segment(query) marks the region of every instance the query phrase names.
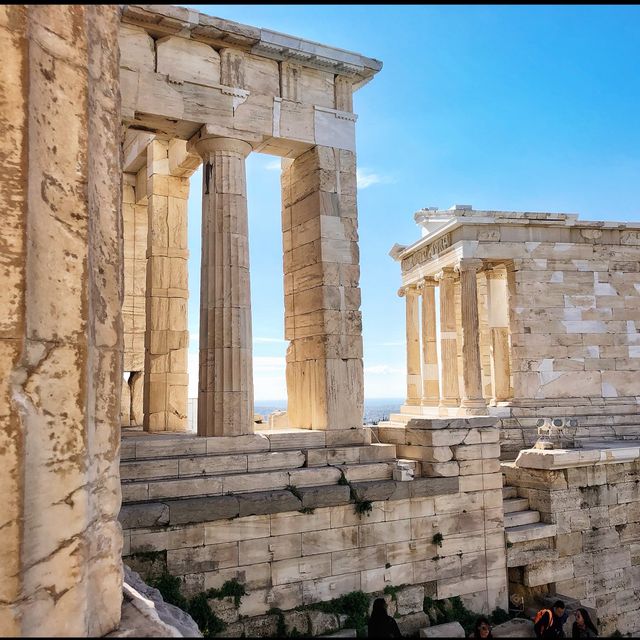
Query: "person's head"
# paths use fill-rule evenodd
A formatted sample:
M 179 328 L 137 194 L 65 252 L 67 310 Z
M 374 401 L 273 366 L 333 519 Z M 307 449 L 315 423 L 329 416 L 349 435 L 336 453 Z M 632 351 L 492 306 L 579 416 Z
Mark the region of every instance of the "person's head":
M 480 616 L 476 621 L 474 632 L 474 637 L 477 638 L 482 638 L 482 639 L 491 637 L 491 626 L 488 619 L 484 616 Z
M 595 625 L 593 623 L 587 610 L 583 608 L 578 608 L 575 612 L 575 620 L 579 627 L 584 628 L 588 628 L 592 630 L 592 631 L 596 631 Z
M 561 600 L 557 600 L 554 604 L 553 608 L 555 616 L 561 617 L 564 613 L 565 607 L 565 603 Z
M 387 605 L 386 601 L 382 598 L 376 598 L 373 604 L 371 616 L 372 618 L 376 618 L 385 617 L 387 614 Z

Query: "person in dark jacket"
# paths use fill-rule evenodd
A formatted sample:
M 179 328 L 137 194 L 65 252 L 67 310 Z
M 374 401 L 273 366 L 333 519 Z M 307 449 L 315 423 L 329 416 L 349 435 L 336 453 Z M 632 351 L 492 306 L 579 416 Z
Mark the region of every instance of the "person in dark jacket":
M 593 638 L 598 636 L 598 632 L 597 629 L 593 623 L 587 610 L 583 608 L 578 608 L 575 612 L 575 620 L 572 627 L 572 639 Z
M 374 601 L 371 615 L 368 624 L 368 638 L 403 638 L 396 622 L 387 612 L 387 606 L 386 601 L 382 598 L 378 598 Z
M 469 637 L 475 640 L 479 640 L 492 639 L 493 637 L 491 629 L 491 625 L 488 619 L 484 616 L 480 616 L 476 621 L 473 633 Z
M 544 640 L 552 640 L 565 638 L 563 627 L 568 617 L 568 613 L 565 610 L 565 605 L 563 601 L 557 600 L 553 606 L 553 611 L 546 609 L 542 610 L 537 614 L 534 629 L 537 638 Z

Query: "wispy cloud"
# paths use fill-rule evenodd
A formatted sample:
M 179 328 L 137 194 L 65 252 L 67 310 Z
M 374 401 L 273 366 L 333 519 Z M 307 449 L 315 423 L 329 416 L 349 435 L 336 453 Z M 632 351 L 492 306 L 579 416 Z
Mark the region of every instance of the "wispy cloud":
M 266 343 L 286 343 L 287 341 L 283 339 L 279 338 L 269 337 L 254 337 L 253 339 L 253 343 L 255 344 Z
M 365 168 L 357 168 L 357 185 L 359 189 L 364 189 L 376 184 L 390 184 L 395 182 L 394 178 L 376 173 L 375 172 Z

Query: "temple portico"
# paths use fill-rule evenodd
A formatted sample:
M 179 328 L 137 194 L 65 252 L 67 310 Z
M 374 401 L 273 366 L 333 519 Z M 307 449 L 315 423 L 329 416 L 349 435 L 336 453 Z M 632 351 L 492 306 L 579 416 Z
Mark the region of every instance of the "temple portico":
M 485 415 L 492 413 L 491 409 L 510 399 L 509 329 L 508 318 L 505 314 L 508 307 L 505 264 L 463 257 L 453 250 L 446 260 L 437 257 L 417 271 L 417 275 L 406 279 L 398 294 L 406 299 L 407 381 L 407 397 L 401 411 L 407 415 L 440 416 L 458 416 Z M 484 280 L 483 292 L 490 302 L 483 307 L 491 309 L 488 320 L 492 340 L 489 351 L 490 372 L 484 372 L 481 354 L 479 280 Z M 487 375 L 491 380 L 491 394 L 486 398 L 483 388 L 483 379 Z M 436 310 L 436 295 L 439 300 L 439 311 Z
M 640 228 L 632 223 L 579 221 L 576 214 L 476 211 L 464 204 L 447 210 L 424 209 L 414 215 L 423 237 L 408 246 L 395 245 L 389 254 L 402 266 L 402 285 L 399 292 L 406 299 L 407 373 L 407 396 L 400 413 L 390 416 L 391 423 L 404 423 L 413 416 L 451 416 L 490 415 L 501 419 L 503 448 L 509 451 L 533 443 L 537 418 L 563 417 L 575 419 L 580 437 L 636 435 L 640 390 L 637 374 L 640 315 L 640 279 L 637 272 L 640 255 Z
M 287 421 L 291 428 L 331 430 L 362 428 L 363 378 L 356 192 L 355 123 L 352 94 L 379 71 L 382 63 L 362 55 L 264 30 L 210 18 L 186 9 L 125 5 L 120 26 L 120 81 L 124 127 L 123 204 L 125 259 L 125 297 L 123 306 L 125 358 L 122 411 L 123 426 L 142 427 L 146 433 L 187 432 L 188 348 L 187 204 L 190 177 L 201 164 L 203 168 L 198 407 L 198 434 L 202 436 L 248 435 L 254 432 L 251 305 L 245 160 L 252 151 L 282 157 L 282 231 L 285 337 L 289 342 L 286 360 L 288 402 Z

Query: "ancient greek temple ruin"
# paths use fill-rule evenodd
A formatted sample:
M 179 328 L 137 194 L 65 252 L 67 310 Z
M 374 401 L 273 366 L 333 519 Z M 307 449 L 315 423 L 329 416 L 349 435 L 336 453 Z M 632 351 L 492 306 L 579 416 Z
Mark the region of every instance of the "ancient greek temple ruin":
M 288 416 L 292 426 L 321 429 L 340 429 L 362 426 L 362 357 L 355 179 L 355 116 L 352 112 L 352 93 L 374 76 L 382 64 L 371 58 L 271 32 L 189 13 L 182 20 L 145 7 L 126 6 L 119 35 L 123 124 L 127 127 L 124 143 L 123 211 L 125 251 L 125 300 L 124 307 L 125 371 L 130 372 L 123 408 L 124 424 L 143 425 L 148 432 L 187 430 L 187 203 L 190 175 L 203 163 L 202 242 L 198 403 L 198 434 L 205 436 L 253 433 L 253 373 L 245 162 L 251 152 L 282 157 L 282 219 L 286 339 L 291 342 L 287 355 Z
M 440 623 L 461 603 L 476 614 L 564 598 L 569 608 L 588 607 L 603 634 L 640 632 L 640 436 L 639 429 L 640 226 L 585 222 L 572 215 L 474 211 L 469 207 L 418 212 L 423 238 L 391 252 L 402 266 L 401 293 L 407 304 L 407 399 L 400 412 L 378 426 L 363 426 L 363 367 L 353 93 L 380 73 L 383 64 L 371 57 L 180 7 L 149 5 L 4 5 L 0 7 L 0 115 L 2 126 L 0 185 L 0 481 L 0 636 L 249 636 L 363 634 L 373 598 L 382 596 L 404 635 L 465 635 L 459 622 Z M 260 431 L 254 423 L 246 159 L 252 152 L 281 157 L 282 244 L 288 405 L 285 425 Z M 187 211 L 190 177 L 202 167 L 200 314 L 197 432 L 187 427 L 188 274 Z M 173 607 L 145 583 L 172 586 Z M 360 607 L 358 615 L 344 610 L 344 595 Z
M 471 206 L 457 205 L 448 210 L 422 209 L 414 215 L 423 235 L 410 246 L 394 245 L 390 255 L 401 264 L 402 286 L 398 293 L 406 299 L 407 395 L 401 413 L 391 418 L 406 422 L 409 416 L 448 416 L 491 415 L 501 419 L 503 449 L 516 452 L 525 444 L 533 444 L 536 419 L 551 416 L 578 418 L 580 437 L 639 437 L 638 412 L 640 337 L 637 326 L 640 303 L 640 226 L 636 223 L 583 221 L 575 214 L 493 211 L 475 211 Z

